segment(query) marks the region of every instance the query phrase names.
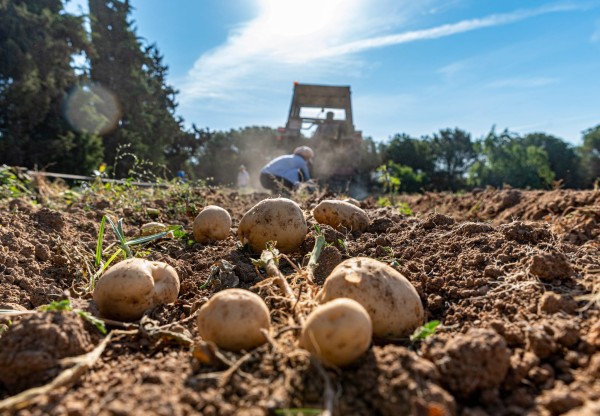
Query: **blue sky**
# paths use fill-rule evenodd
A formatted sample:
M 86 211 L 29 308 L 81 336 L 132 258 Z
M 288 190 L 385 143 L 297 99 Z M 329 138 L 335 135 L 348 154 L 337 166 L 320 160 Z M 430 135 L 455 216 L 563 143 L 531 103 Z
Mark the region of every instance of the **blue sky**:
M 458 127 L 478 138 L 489 132 L 492 126 L 523 134 L 540 131 L 560 137 L 574 144 L 581 143 L 581 131 L 600 124 L 600 1 L 434 0 L 202 0 L 131 0 L 138 35 L 159 47 L 169 68 L 169 82 L 180 91 L 178 113 L 187 123 L 219 130 L 255 125 L 277 127 L 285 124 L 294 82 L 352 86 L 355 127 L 377 140 L 385 140 L 398 132 L 416 136 L 429 135 L 442 129 Z M 70 2 L 69 9 L 76 9 L 83 0 Z

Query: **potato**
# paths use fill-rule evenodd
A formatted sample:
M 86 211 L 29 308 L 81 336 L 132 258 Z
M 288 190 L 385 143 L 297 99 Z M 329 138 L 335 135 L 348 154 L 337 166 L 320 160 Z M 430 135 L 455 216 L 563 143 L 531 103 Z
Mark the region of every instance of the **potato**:
M 362 305 L 352 299 L 340 298 L 319 306 L 308 316 L 300 336 L 300 346 L 319 358 L 326 364 L 342 367 L 352 363 L 368 349 L 372 338 L 372 324 L 369 315 Z
M 326 224 L 338 230 L 345 228 L 352 231 L 364 231 L 369 224 L 369 219 L 365 211 L 349 202 L 337 200 L 323 200 L 314 208 L 313 213 L 315 220 L 321 224 Z
M 148 236 L 154 234 L 160 233 L 166 230 L 167 229 L 167 225 L 157 222 L 148 222 L 150 223 L 143 224 L 140 228 L 140 235 L 143 236 Z
M 421 301 L 417 292 L 410 282 L 401 274 L 386 264 L 370 258 L 358 257 L 349 259 L 339 264 L 326 279 L 322 289 L 317 296 L 317 300 L 321 303 L 344 297 L 353 299 L 361 304 L 367 311 L 371 318 L 373 326 L 373 334 L 378 337 L 402 337 L 407 335 L 424 322 L 424 311 Z
M 229 235 L 232 223 L 230 214 L 224 209 L 220 207 L 212 205 L 207 205 L 196 217 L 193 224 L 193 230 L 194 240 L 200 243 L 205 243 L 210 241 L 226 239 Z
M 214 342 L 218 346 L 223 349 L 237 352 L 241 350 L 249 350 L 265 343 L 266 339 L 260 329 L 269 330 L 270 326 L 270 317 L 268 308 L 260 296 L 247 290 L 234 288 L 224 290 L 216 294 L 200 308 L 197 318 L 197 326 L 199 335 L 205 340 Z
M 266 248 L 267 241 L 277 241 L 276 248 L 283 253 L 289 253 L 299 248 L 307 234 L 307 224 L 303 213 L 299 206 L 292 200 L 284 198 L 274 198 L 261 201 L 248 211 L 241 220 L 238 229 L 238 236 L 243 244 L 248 244 L 253 252 L 259 253 Z
M 146 310 L 161 304 L 176 302 L 180 287 L 179 278 L 175 269 L 165 263 L 138 258 L 130 258 L 110 267 L 97 282 L 93 294 L 93 298 L 102 315 L 110 319 L 129 321 L 140 319 Z
M 354 198 L 349 197 L 342 200 L 343 202 L 347 202 L 358 207 L 360 207 L 360 202 Z

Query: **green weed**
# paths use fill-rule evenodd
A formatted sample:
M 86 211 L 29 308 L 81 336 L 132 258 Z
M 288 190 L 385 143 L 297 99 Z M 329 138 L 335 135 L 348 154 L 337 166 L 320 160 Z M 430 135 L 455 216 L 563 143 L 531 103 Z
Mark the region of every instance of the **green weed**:
M 72 311 L 76 313 L 83 319 L 87 321 L 93 325 L 103 334 L 107 333 L 106 327 L 104 321 L 94 316 L 90 313 L 79 309 L 74 309 L 70 303 L 71 302 L 67 299 L 59 301 L 53 301 L 49 304 L 40 307 L 39 310 L 47 312 L 53 312 Z
M 90 292 L 94 290 L 96 280 L 121 253 L 125 259 L 135 257 L 131 247 L 137 245 L 143 245 L 159 239 L 169 235 L 177 236 L 176 237 L 184 240 L 188 235 L 183 230 L 182 226 L 170 226 L 164 231 L 147 236 L 140 237 L 130 240 L 126 239 L 123 229 L 123 219 L 121 218 L 115 223 L 108 215 L 104 215 L 101 221 L 98 235 L 95 253 L 95 267 L 98 268 L 96 272 L 91 278 L 86 291 Z M 109 259 L 104 263 L 102 257 L 103 253 L 103 242 L 107 220 L 117 238 L 118 249 L 109 257 Z M 148 254 L 137 252 L 138 256 L 141 254 Z
M 434 334 L 441 322 L 437 320 L 433 320 L 420 327 L 416 329 L 410 337 L 410 340 L 414 342 L 414 341 L 426 339 L 428 337 Z

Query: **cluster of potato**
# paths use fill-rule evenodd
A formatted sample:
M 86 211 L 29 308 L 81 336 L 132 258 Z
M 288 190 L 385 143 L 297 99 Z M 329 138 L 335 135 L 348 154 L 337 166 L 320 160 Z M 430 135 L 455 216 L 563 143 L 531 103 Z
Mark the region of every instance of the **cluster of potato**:
M 132 321 L 140 319 L 146 310 L 155 306 L 176 301 L 180 287 L 179 277 L 175 269 L 165 263 L 138 258 L 130 258 L 118 263 L 107 270 L 96 285 L 93 294 L 93 298 L 101 313 L 106 318 L 125 321 Z
M 374 259 L 359 257 L 346 260 L 337 266 L 327 278 L 316 299 L 320 304 L 306 317 L 298 344 L 330 365 L 343 366 L 350 364 L 367 351 L 374 336 L 385 338 L 406 336 L 424 322 L 424 310 L 416 290 L 404 276 L 391 267 Z M 179 279 L 175 270 L 164 263 L 135 258 L 126 260 L 110 268 L 97 283 L 93 296 L 102 314 L 109 318 L 123 320 L 138 320 L 148 308 L 164 303 L 175 302 L 179 291 Z M 269 309 L 258 295 L 244 289 L 227 289 L 216 294 L 200 308 L 197 318 L 198 333 L 204 339 L 213 342 L 221 348 L 233 351 L 249 350 L 265 343 L 271 326 Z M 248 211 L 241 220 L 238 229 L 238 238 L 256 253 L 261 253 L 269 241 L 276 241 L 276 246 L 281 252 L 288 253 L 297 250 L 306 237 L 308 230 L 304 214 L 296 202 L 283 198 L 262 200 Z M 313 209 L 314 220 L 338 229 L 364 231 L 370 223 L 366 214 L 354 201 L 325 200 Z M 194 240 L 202 243 L 226 239 L 231 231 L 231 217 L 227 211 L 217 206 L 207 206 L 197 216 L 193 225 Z

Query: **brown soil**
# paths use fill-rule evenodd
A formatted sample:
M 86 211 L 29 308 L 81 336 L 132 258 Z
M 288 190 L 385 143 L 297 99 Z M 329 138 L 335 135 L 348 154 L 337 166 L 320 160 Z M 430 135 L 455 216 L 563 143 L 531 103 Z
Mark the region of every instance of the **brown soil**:
M 209 204 L 222 206 L 232 214 L 233 230 L 228 240 L 207 244 L 189 244 L 183 239 L 164 239 L 144 247 L 146 259 L 164 261 L 176 268 L 182 284 L 177 303 L 154 308 L 143 320 L 144 330 L 115 335 L 98 362 L 74 384 L 37 398 L 15 413 L 30 415 L 54 414 L 265 415 L 287 408 L 322 408 L 327 382 L 335 393 L 336 415 L 519 415 L 598 414 L 600 391 L 600 191 L 557 191 L 550 192 L 488 189 L 462 195 L 434 194 L 396 198 L 409 204 L 415 215 L 406 217 L 392 207 L 378 208 L 374 198 L 361 203 L 372 221 L 365 233 L 343 233 L 321 226 L 328 243 L 315 274 L 315 283 L 320 286 L 331 269 L 346 257 L 369 256 L 391 264 L 412 282 L 424 303 L 428 320 L 440 320 L 443 326 L 425 341 L 378 340 L 358 362 L 342 370 L 328 369 L 326 379 L 310 356 L 296 346 L 298 331 L 288 306 L 272 293 L 278 293 L 252 265 L 253 256 L 236 245 L 236 228 L 243 214 L 266 194 L 241 195 L 226 190 L 201 189 L 179 200 L 162 195 L 137 203 L 91 195 L 68 206 L 50 202 L 39 208 L 24 200 L 0 201 L 0 309 L 32 309 L 70 296 L 73 307 L 98 313 L 86 288 L 91 273 L 100 221 L 104 213 L 124 218 L 125 233 L 133 238 L 142 224 L 152 221 L 182 225 L 189 233 L 195 212 Z M 44 384 L 67 366 L 63 359 L 89 352 L 103 338 L 94 327 L 72 312 L 40 312 L 0 320 L 0 400 L 31 386 Z M 229 286 L 247 287 L 265 297 L 275 325 L 271 341 L 246 355 L 220 351 L 221 360 L 204 359 L 211 354 L 197 336 L 194 319 L 188 319 L 215 292 Z M 280 268 L 305 299 L 310 288 L 284 260 Z M 299 251 L 289 256 L 296 264 L 305 265 L 316 238 L 312 230 Z M 295 198 L 307 214 L 311 230 L 314 222 L 308 213 L 325 195 Z M 173 334 L 186 334 L 196 341 L 195 353 Z M 170 337 L 152 330 L 169 324 Z M 105 248 L 114 238 L 110 229 L 106 231 Z M 200 289 L 213 273 L 212 284 Z

